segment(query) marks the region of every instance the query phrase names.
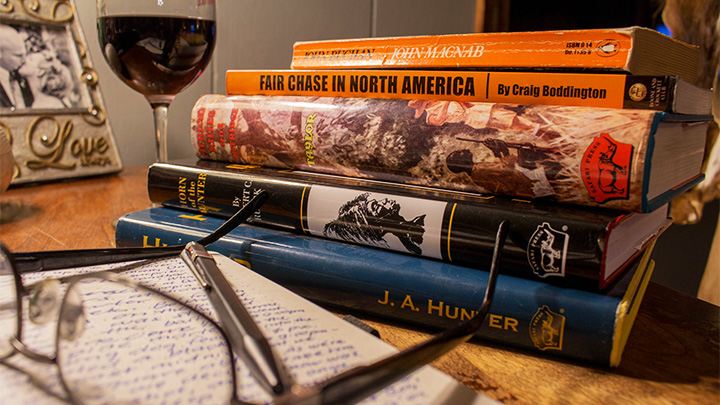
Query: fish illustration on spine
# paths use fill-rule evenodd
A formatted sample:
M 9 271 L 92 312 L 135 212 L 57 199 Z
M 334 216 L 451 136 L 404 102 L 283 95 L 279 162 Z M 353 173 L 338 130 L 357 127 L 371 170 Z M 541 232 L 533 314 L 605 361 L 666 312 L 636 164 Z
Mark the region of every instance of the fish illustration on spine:
M 325 236 L 354 242 L 371 244 L 384 247 L 389 247 L 385 239 L 387 234 L 391 234 L 397 237 L 405 248 L 410 252 L 418 255 L 422 254 L 421 246 L 423 241 L 425 215 L 420 215 L 408 221 L 400 214 L 401 206 L 396 200 L 386 198 L 378 199 L 371 197 L 370 193 L 364 193 L 340 207 L 337 219 L 326 224 L 323 230 Z

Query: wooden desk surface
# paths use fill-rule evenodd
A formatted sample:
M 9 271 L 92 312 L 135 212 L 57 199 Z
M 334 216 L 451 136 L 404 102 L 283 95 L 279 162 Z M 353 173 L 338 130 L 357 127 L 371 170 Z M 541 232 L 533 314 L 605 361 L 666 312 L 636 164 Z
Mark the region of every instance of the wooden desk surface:
M 480 341 L 465 344 L 434 363 L 436 367 L 474 389 L 507 403 L 537 404 L 542 403 L 621 403 L 720 404 L 720 308 L 651 282 L 630 337 L 619 368 L 604 368 L 539 356 Z M 13 251 L 45 250 L 108 247 L 114 246 L 114 229 L 112 223 L 123 214 L 150 207 L 146 186 L 146 167 L 132 167 L 124 170 L 120 175 L 30 187 L 14 188 L 0 195 L 0 202 L 21 205 L 13 218 L 0 224 L 0 239 Z M 412 329 L 407 329 L 360 317 L 379 330 L 383 339 L 400 348 L 409 346 L 425 338 L 428 334 Z

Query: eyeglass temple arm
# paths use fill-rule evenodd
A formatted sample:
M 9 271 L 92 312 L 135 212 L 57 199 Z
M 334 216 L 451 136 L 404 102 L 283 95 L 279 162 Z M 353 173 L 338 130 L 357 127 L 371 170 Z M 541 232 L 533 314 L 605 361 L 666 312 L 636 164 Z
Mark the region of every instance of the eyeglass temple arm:
M 356 367 L 334 377 L 326 382 L 321 391 L 322 404 L 349 403 L 358 401 L 376 392 L 445 354 L 460 344 L 469 340 L 481 327 L 489 311 L 493 298 L 499 270 L 499 265 L 501 254 L 508 232 L 508 226 L 507 221 L 503 221 L 498 226 L 488 281 L 483 302 L 475 316 L 454 328 L 441 333 L 418 345 L 411 347 L 371 365 Z
M 89 249 L 58 251 L 48 251 L 13 253 L 14 265 L 19 273 L 46 271 L 137 260 L 154 259 L 168 257 L 178 254 L 185 248 L 185 244 L 172 246 L 159 247 L 116 248 L 100 249 Z M 197 241 L 197 243 L 206 246 L 218 240 L 246 220 L 253 214 L 265 203 L 270 195 L 265 191 L 261 191 L 229 219 L 213 232 Z

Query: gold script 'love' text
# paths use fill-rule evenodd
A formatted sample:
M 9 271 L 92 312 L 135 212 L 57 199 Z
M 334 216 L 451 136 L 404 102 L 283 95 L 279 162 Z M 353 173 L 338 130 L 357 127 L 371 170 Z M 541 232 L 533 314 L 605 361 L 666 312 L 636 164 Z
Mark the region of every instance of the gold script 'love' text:
M 26 132 L 27 145 L 29 150 L 36 159 L 29 159 L 24 163 L 28 168 L 36 170 L 50 168 L 69 170 L 74 169 L 78 163 L 82 166 L 103 166 L 111 164 L 110 158 L 104 155 L 109 148 L 108 140 L 101 136 L 72 138 L 73 124 L 72 120 L 67 120 L 61 123 L 53 116 L 41 116 L 33 120 Z M 67 152 L 72 158 L 63 160 Z

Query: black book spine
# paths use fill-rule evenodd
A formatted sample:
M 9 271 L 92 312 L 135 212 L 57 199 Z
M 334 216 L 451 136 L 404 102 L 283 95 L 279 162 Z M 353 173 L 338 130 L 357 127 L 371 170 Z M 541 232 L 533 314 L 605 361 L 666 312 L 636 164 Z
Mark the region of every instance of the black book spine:
M 507 274 L 595 291 L 603 284 L 602 257 L 610 223 L 623 214 L 601 215 L 585 210 L 586 215 L 566 215 L 537 208 L 535 204 L 490 197 L 472 197 L 412 187 L 392 186 L 352 179 L 334 179 L 301 175 L 264 168 L 231 170 L 212 168 L 217 162 L 208 162 L 208 167 L 168 164 L 155 164 L 149 169 L 148 190 L 151 201 L 166 206 L 227 218 L 262 189 L 269 192 L 270 198 L 251 219 L 252 224 L 273 227 L 319 237 L 324 237 L 438 259 L 450 263 L 484 270 L 488 270 L 498 224 L 505 219 L 510 222 L 510 231 L 503 255 L 502 271 Z M 563 274 L 552 274 L 555 269 Z
M 673 105 L 677 88 L 677 78 L 674 76 L 638 76 L 628 75 L 625 84 L 625 96 L 623 104 L 623 108 L 630 109 L 649 109 L 663 111 L 673 112 Z

